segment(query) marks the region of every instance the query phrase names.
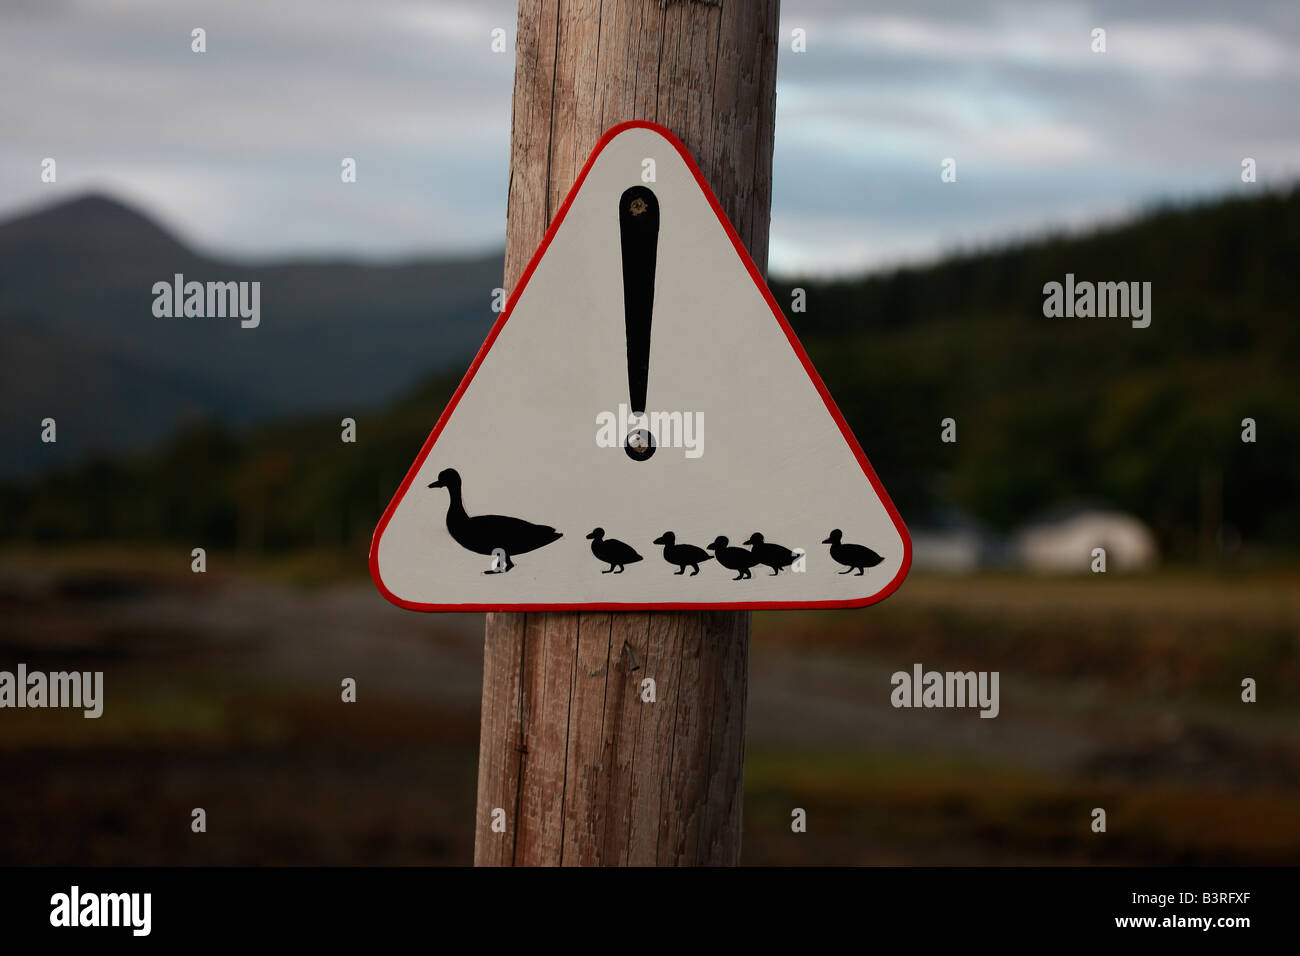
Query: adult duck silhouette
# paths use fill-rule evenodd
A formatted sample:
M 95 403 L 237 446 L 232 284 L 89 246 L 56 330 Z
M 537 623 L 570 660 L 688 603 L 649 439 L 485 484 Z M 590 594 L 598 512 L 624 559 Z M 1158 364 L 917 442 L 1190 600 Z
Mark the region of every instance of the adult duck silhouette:
M 600 573 L 623 573 L 625 564 L 638 562 L 644 559 L 632 547 L 619 540 L 605 538 L 604 529 L 598 527 L 585 537 L 592 542 L 591 551 L 601 561 L 609 564 L 609 567 Z
M 713 556 L 703 549 L 689 544 L 677 544 L 675 540 L 675 532 L 667 531 L 653 541 L 654 544 L 663 546 L 663 558 L 670 564 L 678 565 L 679 570 L 673 573 L 679 575 L 684 574 L 687 566 L 693 567 L 690 577 L 699 574 L 699 564 L 707 560 L 711 560 Z
M 856 569 L 858 576 L 865 574 L 865 568 L 874 567 L 880 564 L 884 558 L 866 546 L 842 543 L 842 530 L 836 529 L 821 543 L 830 545 L 830 556 L 838 563 L 845 566 L 847 570 L 837 573 L 846 574 Z
M 455 469 L 448 468 L 441 471 L 437 480 L 429 484 L 428 488 L 447 488 L 451 496 L 446 518 L 446 525 L 453 539 L 465 549 L 483 555 L 505 554 L 504 566 L 498 568 L 495 560 L 493 568 L 483 573 L 505 573 L 515 567 L 511 557 L 533 551 L 559 539 L 563 535 L 552 527 L 528 522 L 518 518 L 495 515 L 468 516 L 464 507 L 461 488 L 461 477 Z
M 748 579 L 752 577 L 750 569 L 760 563 L 760 558 L 752 552 L 738 547 L 728 547 L 728 537 L 718 536 L 707 548 L 714 551 L 718 561 L 722 566 L 738 572 L 737 577 L 732 580 Z
M 771 568 L 773 576 L 777 575 L 781 569 L 791 566 L 796 557 L 793 551 L 778 544 L 765 542 L 763 534 L 755 531 L 745 543 L 758 558 L 758 563 Z

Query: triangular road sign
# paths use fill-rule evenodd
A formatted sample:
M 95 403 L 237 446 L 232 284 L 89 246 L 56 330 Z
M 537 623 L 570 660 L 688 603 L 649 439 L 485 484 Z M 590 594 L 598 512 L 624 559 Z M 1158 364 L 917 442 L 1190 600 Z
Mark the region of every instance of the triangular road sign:
M 911 565 L 911 544 L 904 524 L 690 155 L 670 131 L 636 121 L 612 128 L 595 148 L 490 334 L 379 523 L 370 550 L 371 575 L 389 601 L 416 610 L 588 610 L 855 607 L 877 602 L 897 588 Z

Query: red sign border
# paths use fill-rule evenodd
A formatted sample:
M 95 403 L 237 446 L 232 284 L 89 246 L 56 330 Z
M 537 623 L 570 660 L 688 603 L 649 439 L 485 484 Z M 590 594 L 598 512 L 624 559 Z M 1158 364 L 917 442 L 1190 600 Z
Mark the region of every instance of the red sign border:
M 387 601 L 405 609 L 434 612 L 475 612 L 707 610 L 782 610 L 865 607 L 884 600 L 899 588 L 912 563 L 912 543 L 906 526 L 844 418 L 705 179 L 684 144 L 670 130 L 650 121 L 629 121 L 610 128 L 599 140 L 559 209 L 503 310 L 382 516 L 373 534 L 369 554 L 369 566 L 372 579 Z M 433 604 L 408 601 L 392 593 L 383 582 L 378 569 L 378 547 L 388 524 L 500 332 L 508 322 L 518 298 L 541 261 L 598 156 L 613 139 L 627 130 L 643 128 L 659 134 L 677 150 L 702 190 L 735 249 L 764 298 L 831 415 L 900 534 L 905 552 L 899 571 L 886 587 L 870 596 L 859 599 L 793 602 L 784 601 L 623 603 L 552 604 L 548 603 Z

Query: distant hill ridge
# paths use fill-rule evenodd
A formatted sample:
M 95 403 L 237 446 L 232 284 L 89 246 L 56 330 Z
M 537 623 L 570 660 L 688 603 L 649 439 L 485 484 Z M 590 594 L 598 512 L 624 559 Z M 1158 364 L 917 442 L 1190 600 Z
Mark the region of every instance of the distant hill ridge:
M 383 265 L 301 261 L 272 264 L 231 263 L 197 253 L 140 212 L 103 195 L 87 195 L 25 214 L 0 224 L 0 475 L 27 473 L 95 451 L 114 453 L 155 444 L 184 420 L 207 418 L 235 425 L 333 409 L 362 411 L 390 401 L 434 369 L 466 362 L 494 321 L 490 297 L 503 278 L 501 255 Z M 241 330 L 237 321 L 160 319 L 152 316 L 153 285 L 178 273 L 197 281 L 261 281 L 261 326 Z M 57 445 L 33 449 L 34 427 L 46 416 L 61 422 Z
M 0 224 L 0 251 L 6 259 L 30 246 L 59 247 L 87 254 L 121 255 L 125 249 L 147 254 L 198 257 L 185 248 L 183 244 L 150 218 L 128 206 L 105 195 L 92 193 L 18 216 Z

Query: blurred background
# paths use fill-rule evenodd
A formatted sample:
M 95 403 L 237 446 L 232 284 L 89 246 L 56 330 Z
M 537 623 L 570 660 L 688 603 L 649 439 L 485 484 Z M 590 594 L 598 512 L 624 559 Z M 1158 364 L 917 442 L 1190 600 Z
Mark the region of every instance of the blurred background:
M 916 567 L 897 595 L 867 611 L 754 614 L 743 854 L 747 863 L 1300 863 L 1300 401 L 1300 343 L 1293 285 L 1300 256 L 1300 8 L 1289 2 L 783 3 L 781 31 L 807 30 L 807 53 L 780 47 L 771 259 L 777 301 L 805 288 L 808 311 L 788 315 L 915 537 Z M 306 3 L 8 0 L 0 12 L 0 669 L 104 670 L 107 705 L 99 721 L 56 710 L 0 711 L 0 863 L 470 863 L 472 856 L 482 642 L 480 616 L 411 614 L 388 605 L 367 578 L 369 534 L 492 323 L 491 292 L 501 281 L 513 63 L 513 3 L 320 0 Z M 918 661 L 928 669 L 1001 671 L 1001 714 L 891 709 L 889 675 Z M 262 282 L 262 324 L 154 318 L 152 284 L 172 277 Z M 1152 282 L 1153 321 L 1043 318 L 1043 285 L 1070 272 L 1080 280 Z M 1088 573 L 1094 546 L 1108 548 L 1108 573 Z M 338 702 L 344 676 L 358 680 L 358 704 Z M 190 808 L 207 809 L 208 833 L 189 832 Z M 207 548 L 208 573 L 190 573 L 191 548 Z M 794 806 L 808 810 L 808 833 L 789 832 Z M 1088 829 L 1096 806 L 1109 812 L 1106 836 Z M 356 444 L 339 441 L 343 416 L 357 420 Z M 1259 703 L 1241 703 L 1245 677 L 1259 681 Z M 207 30 L 207 53 L 191 53 L 192 28 Z M 357 160 L 357 183 L 339 181 L 344 157 Z M 940 182 L 940 162 L 957 159 L 957 182 Z M 57 420 L 57 443 L 41 442 L 42 419 Z M 493 28 L 506 30 L 507 53 L 491 52 Z M 1095 27 L 1107 30 L 1107 53 L 1091 52 Z M 1242 443 L 1242 419 L 1256 420 L 1257 442 Z M 939 440 L 950 416 L 958 441 Z

